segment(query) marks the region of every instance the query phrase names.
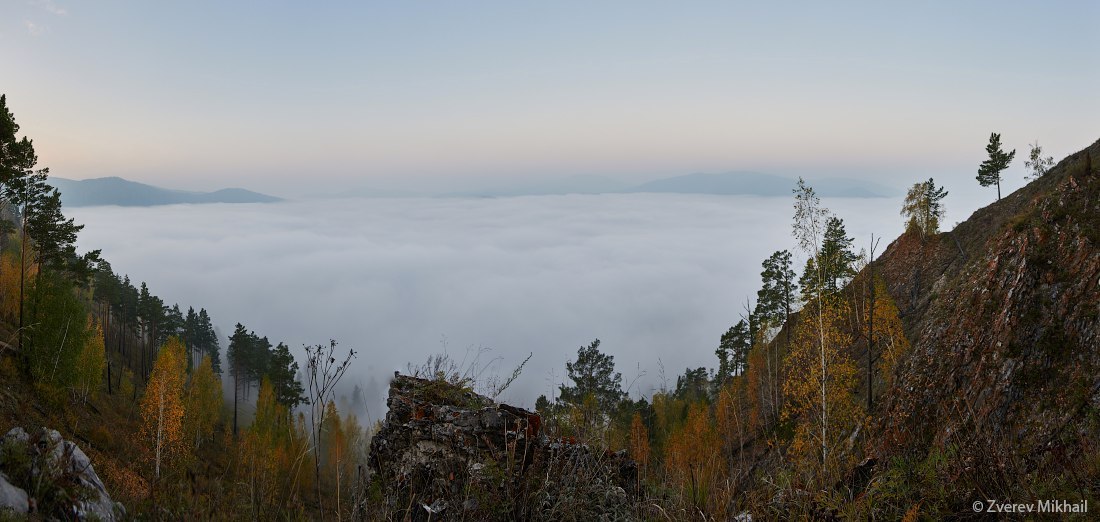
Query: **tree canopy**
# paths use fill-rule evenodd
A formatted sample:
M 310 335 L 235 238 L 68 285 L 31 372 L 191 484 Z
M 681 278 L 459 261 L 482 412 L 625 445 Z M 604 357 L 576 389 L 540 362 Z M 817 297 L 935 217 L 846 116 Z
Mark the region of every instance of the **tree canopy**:
M 938 233 L 940 221 L 944 215 L 943 198 L 949 193 L 942 187 L 936 187 L 932 177 L 926 181 L 914 184 L 908 192 L 902 207 L 901 214 L 908 217 L 907 226 L 907 231 L 918 232 L 922 238 Z
M 1043 176 L 1054 164 L 1054 160 L 1052 156 L 1043 157 L 1042 147 L 1036 142 L 1030 146 L 1029 159 L 1024 163 L 1029 172 L 1029 177 L 1036 179 Z
M 762 286 L 757 295 L 757 305 L 754 313 L 760 321 L 772 327 L 782 325 L 791 313 L 794 305 L 797 284 L 795 280 L 796 275 L 792 268 L 792 257 L 790 251 L 784 250 L 774 253 L 762 263 L 763 272 L 761 272 Z
M 596 339 L 586 347 L 580 347 L 575 361 L 566 363 L 567 374 L 574 386 L 560 386 L 560 401 L 572 404 L 582 404 L 586 397 L 591 396 L 595 399 L 601 411 L 607 412 L 613 410 L 626 396 L 621 384 L 621 374 L 614 371 L 614 357 L 599 351 L 600 340 Z
M 854 273 L 853 266 L 858 257 L 852 250 L 853 238 L 847 237 L 843 220 L 835 216 L 830 216 L 825 224 L 821 244 L 814 256 L 809 258 L 799 283 L 802 288 L 803 300 L 809 301 L 820 291 L 822 296 L 835 294 Z
M 715 381 L 719 386 L 725 383 L 729 378 L 742 373 L 746 365 L 748 352 L 752 345 L 752 340 L 746 320 L 742 319 L 721 336 L 719 346 L 716 351 L 719 361 L 719 366 L 716 372 Z
M 989 141 L 986 147 L 988 158 L 981 163 L 976 178 L 982 187 L 987 187 L 995 184 L 997 188 L 998 201 L 1001 197 L 1000 188 L 1001 176 L 1001 172 L 1007 168 L 1013 159 L 1015 154 L 1015 149 L 1007 153 L 1004 152 L 1001 145 L 1001 136 L 997 133 L 991 133 Z

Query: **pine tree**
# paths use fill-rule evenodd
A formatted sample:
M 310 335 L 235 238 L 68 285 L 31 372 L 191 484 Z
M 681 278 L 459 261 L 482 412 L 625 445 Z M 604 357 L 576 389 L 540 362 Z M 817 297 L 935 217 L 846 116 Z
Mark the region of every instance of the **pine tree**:
M 1002 149 L 1000 133 L 992 133 L 988 144 L 985 149 L 989 155 L 988 159 L 984 160 L 979 167 L 978 173 L 976 178 L 982 187 L 987 187 L 995 184 L 997 187 L 997 196 L 998 202 L 1001 198 L 1000 184 L 1001 180 L 1001 172 L 1006 169 L 1014 158 L 1015 153 L 1015 149 L 1006 154 Z
M 295 378 L 299 368 L 286 343 L 279 343 L 271 354 L 269 360 L 269 366 L 267 374 L 271 380 L 275 392 L 276 400 L 290 409 L 306 402 L 303 385 Z
M 21 205 L 12 198 L 21 193 L 27 178 L 34 175 L 34 170 L 37 160 L 32 141 L 26 137 L 20 139 L 15 136 L 20 129 L 7 105 L 6 95 L 0 95 L 0 221 L 4 226 L 0 231 L 5 235 L 16 230 L 13 224 L 3 218 L 9 204 Z M 46 177 L 43 171 L 42 178 Z
M 218 374 L 221 375 L 220 348 L 220 344 L 216 333 L 212 325 L 210 316 L 203 307 L 197 314 L 198 327 L 196 334 L 198 337 L 198 345 L 205 355 L 211 359 L 213 371 Z
M 774 253 L 762 263 L 763 270 L 761 274 L 762 288 L 758 292 L 757 304 L 754 314 L 768 328 L 781 326 L 785 324 L 793 311 L 795 303 L 797 287 L 795 280 L 796 275 L 792 268 L 792 257 L 790 251 L 784 250 Z M 790 329 L 787 328 L 787 342 L 790 343 Z
M 190 368 L 195 368 L 195 362 L 201 359 L 202 353 L 199 348 L 198 321 L 198 317 L 193 307 L 189 307 L 187 312 L 184 317 L 181 337 L 188 349 L 188 359 Z
M 843 220 L 835 216 L 831 216 L 826 225 L 824 236 L 818 261 L 819 269 L 823 270 L 825 290 L 830 293 L 835 293 L 842 287 L 844 282 L 854 275 L 853 266 L 858 257 L 852 250 L 853 238 L 847 237 Z
M 272 352 L 272 345 L 266 336 L 262 337 L 258 336 L 255 332 L 250 332 L 250 341 L 246 355 L 246 362 L 248 381 L 245 388 L 249 390 L 252 383 L 259 385 L 264 375 L 269 375 L 270 360 Z
M 721 336 L 719 346 L 716 352 L 719 359 L 719 365 L 715 378 L 716 387 L 722 387 L 732 376 L 741 374 L 744 370 L 748 352 L 752 345 L 752 341 L 746 321 L 742 319 Z
M 596 339 L 586 347 L 579 347 L 576 361 L 566 363 L 568 378 L 574 382 L 573 386 L 560 385 L 560 401 L 577 405 L 582 404 L 585 398 L 590 395 L 594 397 L 600 411 L 605 413 L 610 412 L 626 397 L 621 385 L 621 374 L 614 371 L 614 357 L 600 352 L 599 348 L 600 340 Z
M 26 220 L 26 231 L 35 243 L 35 263 L 53 269 L 64 269 L 68 260 L 76 256 L 74 243 L 78 232 L 83 229 L 83 225 L 76 225 L 73 219 L 65 219 L 61 211 L 60 192 L 55 188 L 50 188 L 39 194 L 39 200 L 29 207 L 31 211 Z
M 33 247 L 30 236 L 27 231 L 30 217 L 37 212 L 36 208 L 45 196 L 48 186 L 45 181 L 48 172 L 44 169 L 36 172 L 28 171 L 7 181 L 4 187 L 5 192 L 3 198 L 18 208 L 21 221 L 20 233 L 19 292 L 18 336 L 17 341 L 18 346 L 21 350 L 25 333 L 25 301 L 27 281 L 30 268 L 34 266 L 33 255 L 30 251 Z
M 241 384 L 241 379 L 242 375 L 246 370 L 244 366 L 246 363 L 245 358 L 247 353 L 250 349 L 252 338 L 242 324 L 238 323 L 235 326 L 234 333 L 229 337 L 230 342 L 227 351 L 227 356 L 234 385 L 233 398 L 233 432 L 236 436 L 238 432 L 238 397 Z
M 74 387 L 77 382 L 78 371 L 77 362 L 85 346 L 87 331 L 87 316 L 83 302 L 75 293 L 72 283 L 56 272 L 44 272 L 35 277 L 28 299 L 29 326 L 24 347 L 20 353 L 29 372 L 36 382 L 62 389 Z
M 173 336 L 182 338 L 183 335 L 184 319 L 178 304 L 174 304 L 172 307 L 162 306 L 161 323 L 158 327 L 158 335 L 157 344 L 163 344 L 168 338 Z M 191 347 L 187 345 L 188 369 L 193 367 L 191 359 Z

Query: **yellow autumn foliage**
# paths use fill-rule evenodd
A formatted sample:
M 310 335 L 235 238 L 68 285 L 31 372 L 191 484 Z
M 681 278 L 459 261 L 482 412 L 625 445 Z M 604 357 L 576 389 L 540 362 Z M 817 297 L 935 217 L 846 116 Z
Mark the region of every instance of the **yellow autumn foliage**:
M 632 418 L 630 431 L 629 452 L 631 457 L 637 464 L 640 470 L 640 474 L 644 477 L 649 467 L 650 448 L 648 431 L 642 420 L 640 413 L 635 412 Z
M 850 438 L 864 421 L 864 413 L 853 393 L 858 383 L 857 369 L 848 352 L 852 340 L 843 327 L 849 315 L 847 303 L 839 299 L 824 300 L 820 311 L 809 306 L 805 309 L 785 364 L 787 375 L 784 385 L 784 393 L 787 400 L 783 413 L 784 419 L 795 422 L 795 429 L 788 455 L 801 465 L 800 469 L 817 471 L 812 475 L 821 480 L 828 480 L 832 473 L 850 465 L 854 454 L 849 444 Z
M 187 360 L 183 343 L 177 337 L 170 337 L 166 343 L 160 350 L 141 401 L 140 409 L 142 422 L 140 434 L 141 438 L 147 445 L 154 468 L 154 479 L 159 479 L 162 469 L 174 462 L 185 453 L 183 441 L 184 395 L 184 385 Z
M 879 358 L 878 373 L 888 386 L 892 380 L 895 366 L 900 357 L 909 350 L 910 344 L 906 338 L 897 305 L 888 292 L 884 282 L 881 278 L 876 278 L 875 285 L 874 328 L 874 343 L 876 354 Z M 870 306 L 868 302 L 864 311 L 865 316 Z
M 213 370 L 211 360 L 205 356 L 193 372 L 187 391 L 185 407 L 185 419 L 184 423 L 189 437 L 193 437 L 194 448 L 198 449 L 203 441 L 210 440 L 214 432 L 214 426 L 221 416 L 222 399 L 222 389 L 220 380 Z
M 15 322 L 18 316 L 19 300 L 20 296 L 19 265 L 18 257 L 11 253 L 4 253 L 0 258 L 0 318 L 10 322 Z

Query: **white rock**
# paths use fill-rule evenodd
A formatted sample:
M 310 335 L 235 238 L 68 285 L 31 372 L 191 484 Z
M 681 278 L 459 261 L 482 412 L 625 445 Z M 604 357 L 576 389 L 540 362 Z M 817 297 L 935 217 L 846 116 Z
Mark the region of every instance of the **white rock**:
M 29 510 L 29 502 L 27 493 L 22 489 L 15 486 L 10 483 L 6 475 L 0 472 L 0 509 L 10 509 L 18 513 L 27 513 Z

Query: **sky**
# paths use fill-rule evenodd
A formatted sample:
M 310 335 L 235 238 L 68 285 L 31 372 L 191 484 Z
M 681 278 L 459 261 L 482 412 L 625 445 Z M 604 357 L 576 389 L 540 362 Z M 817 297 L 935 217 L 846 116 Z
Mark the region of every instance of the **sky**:
M 702 171 L 754 170 L 787 175 L 846 175 L 903 187 L 928 176 L 972 181 L 990 132 L 1001 132 L 1006 146 L 1020 150 L 1010 174 L 1020 178 L 1028 144 L 1037 139 L 1057 159 L 1098 139 L 1100 68 L 1095 67 L 1100 2 L 944 2 L 368 2 L 200 1 L 181 2 L 6 0 L 0 4 L 0 85 L 24 134 L 34 139 L 40 160 L 54 175 L 77 179 L 115 175 L 171 188 L 202 190 L 239 186 L 287 197 L 365 190 L 464 190 L 499 183 L 593 174 L 638 181 Z
M 182 307 L 206 308 L 222 337 L 222 349 L 237 322 L 275 342 L 286 342 L 302 361 L 302 346 L 337 340 L 340 348 L 359 352 L 343 382 L 346 389 L 359 384 L 370 411 L 354 413 L 380 418 L 389 377 L 444 351 L 465 366 L 484 348 L 477 366 L 482 386 L 493 376 L 504 378 L 530 354 L 519 380 L 499 399 L 531 408 L 539 395 L 555 396 L 557 385 L 568 381 L 565 364 L 576 357 L 577 349 L 599 338 L 601 352 L 611 355 L 632 397 L 648 396 L 663 385 L 672 387 L 685 368 L 716 367 L 718 339 L 741 317 L 747 298 L 755 301 L 762 261 L 775 250 L 794 250 L 796 269 L 805 263 L 790 234 L 793 198 L 659 194 L 607 194 L 494 198 L 386 198 L 307 200 L 268 204 L 177 205 L 161 207 L 82 207 L 67 212 L 86 227 L 79 236 L 80 250 L 99 247 L 116 272 L 147 283 L 152 293 Z M 903 230 L 899 198 L 824 198 L 821 202 L 844 220 L 857 252 L 868 245 L 871 233 L 884 237 L 877 254 Z

